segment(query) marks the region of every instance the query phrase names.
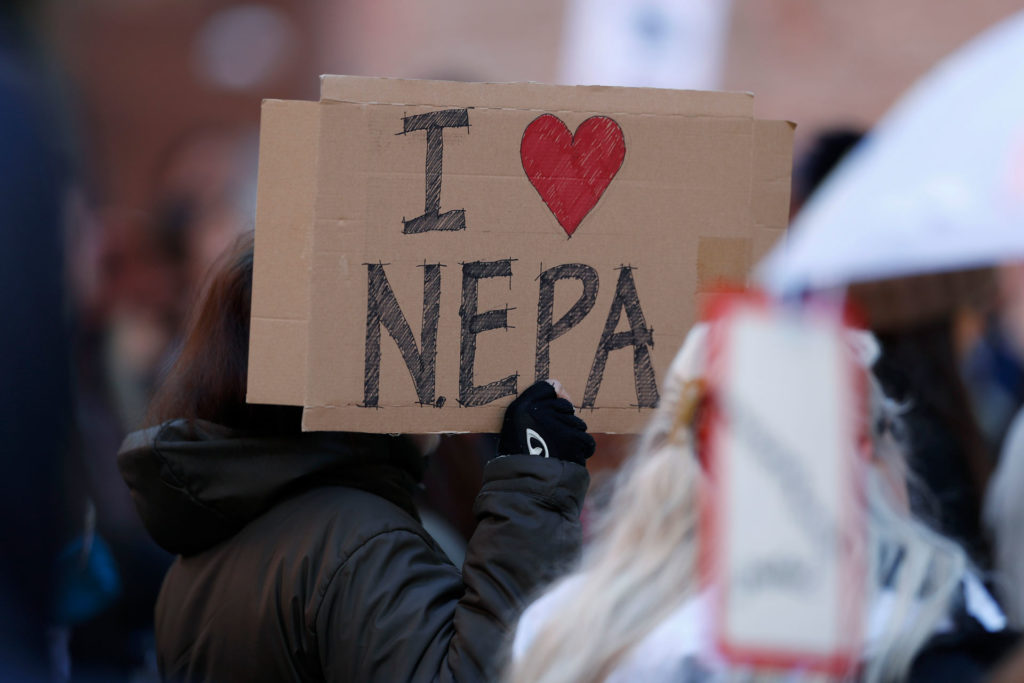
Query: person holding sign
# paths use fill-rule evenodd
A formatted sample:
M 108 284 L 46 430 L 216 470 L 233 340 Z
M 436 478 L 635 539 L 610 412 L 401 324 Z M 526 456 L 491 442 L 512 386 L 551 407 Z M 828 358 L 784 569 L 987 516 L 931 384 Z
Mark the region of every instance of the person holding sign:
M 971 570 L 964 550 L 912 517 L 907 502 L 899 408 L 885 397 L 875 379 L 868 377 L 868 400 L 845 405 L 859 405 L 856 432 L 866 435 L 866 459 L 858 460 L 867 551 L 858 579 L 841 587 L 863 600 L 863 624 L 839 635 L 850 639 L 844 672 L 827 672 L 806 662 L 784 666 L 740 661 L 716 642 L 715 623 L 723 614 L 712 595 L 714 584 L 745 576 L 711 564 L 718 576 L 698 576 L 704 548 L 729 541 L 718 533 L 710 540 L 699 502 L 703 494 L 721 494 L 708 475 L 709 445 L 715 438 L 707 421 L 718 398 L 708 376 L 708 326 L 700 325 L 693 329 L 673 362 L 663 386 L 662 401 L 644 433 L 636 454 L 621 474 L 600 528 L 579 569 L 554 585 L 523 613 L 515 634 L 506 683 L 712 681 L 756 680 L 977 681 L 991 652 L 1004 651 L 1014 637 L 1005 630 L 1005 617 Z M 780 471 L 762 468 L 760 492 L 735 503 L 766 515 L 759 533 L 772 545 L 785 546 L 778 516 L 768 519 L 767 494 Z M 846 332 L 845 336 L 863 370 L 875 360 L 878 345 L 870 335 Z M 815 578 L 829 558 L 820 554 L 805 574 L 779 571 L 760 575 L 759 589 L 794 579 Z M 766 641 L 791 630 L 793 614 L 779 611 L 759 613 Z M 742 608 L 753 606 L 750 596 L 739 609 L 741 619 L 759 618 Z M 804 633 L 806 645 L 820 639 L 820 633 Z M 761 659 L 792 653 L 760 651 Z
M 537 382 L 507 408 L 496 459 L 488 463 L 476 505 L 478 528 L 470 541 L 461 575 L 420 524 L 411 496 L 423 471 L 430 438 L 344 433 L 301 433 L 299 408 L 244 403 L 252 272 L 252 237 L 243 240 L 210 281 L 176 362 L 150 406 L 150 427 L 127 437 L 118 462 L 146 527 L 158 544 L 179 556 L 166 577 L 156 608 L 157 653 L 162 677 L 178 681 L 486 681 L 497 676 L 503 641 L 527 597 L 572 561 L 581 541 L 579 510 L 589 481 L 585 463 L 595 444 L 556 382 Z

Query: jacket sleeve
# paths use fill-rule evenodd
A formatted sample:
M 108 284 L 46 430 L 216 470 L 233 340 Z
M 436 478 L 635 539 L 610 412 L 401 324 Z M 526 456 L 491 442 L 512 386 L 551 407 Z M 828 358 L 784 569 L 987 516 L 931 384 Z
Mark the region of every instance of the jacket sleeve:
M 389 530 L 372 537 L 345 559 L 327 587 L 314 621 L 322 667 L 327 681 L 490 681 L 498 676 L 512 626 L 528 599 L 576 560 L 581 542 L 579 512 L 589 479 L 586 469 L 574 463 L 515 454 L 497 459 L 486 465 L 483 486 L 474 505 L 479 525 L 469 543 L 461 576 L 422 528 Z

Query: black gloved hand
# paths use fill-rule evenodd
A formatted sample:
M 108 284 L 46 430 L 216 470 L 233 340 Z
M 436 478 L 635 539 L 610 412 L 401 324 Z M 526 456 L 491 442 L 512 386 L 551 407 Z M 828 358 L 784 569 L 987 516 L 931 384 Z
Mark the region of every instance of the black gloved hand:
M 558 397 L 555 389 L 548 381 L 538 381 L 526 390 L 510 404 L 506 410 L 498 444 L 498 455 L 530 454 L 556 458 L 584 465 L 586 460 L 595 452 L 595 440 L 586 431 L 587 427 L 584 421 L 575 415 L 572 404 L 566 399 Z

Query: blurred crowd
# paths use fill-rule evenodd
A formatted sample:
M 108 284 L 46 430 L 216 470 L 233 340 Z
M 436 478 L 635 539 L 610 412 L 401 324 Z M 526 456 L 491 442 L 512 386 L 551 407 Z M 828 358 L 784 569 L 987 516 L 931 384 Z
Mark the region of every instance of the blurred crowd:
M 305 82 L 247 94 L 231 104 L 249 115 L 197 117 L 164 131 L 147 162 L 103 176 L 103 150 L 149 134 L 89 121 L 76 97 L 83 95 L 45 26 L 63 4 L 7 1 L 0 8 L 0 307 L 0 448 L 5 482 L 0 500 L 0 678 L 7 680 L 158 681 L 153 606 L 174 556 L 157 545 L 143 526 L 114 458 L 126 435 L 143 424 L 151 396 L 181 350 L 185 324 L 214 262 L 252 226 L 255 206 L 258 96 L 315 91 L 315 74 L 294 59 L 290 70 Z M 1007 541 L 1024 517 L 1014 506 L 1024 475 L 1012 470 L 1005 454 L 1024 449 L 1024 312 L 1024 268 L 975 267 L 937 284 L 926 275 L 854 285 L 850 295 L 862 305 L 879 347 L 872 369 L 882 393 L 903 407 L 910 510 L 932 530 L 958 544 L 975 577 L 998 602 L 1008 622 L 997 643 L 980 639 L 966 651 L 980 653 L 963 671 L 994 671 L 995 662 L 1011 653 L 1024 611 L 1024 544 Z M 433 455 L 415 499 L 425 526 L 454 564 L 460 567 L 478 520 L 473 507 L 497 443 L 492 435 L 447 436 Z M 793 176 L 792 212 L 794 216 L 869 130 L 843 124 L 819 126 L 802 138 Z M 591 470 L 591 488 L 582 509 L 584 539 L 604 533 L 594 521 L 610 504 L 614 474 L 635 445 L 629 439 L 598 435 Z M 216 46 L 233 39 L 230 30 L 207 25 L 209 73 L 226 83 L 259 79 L 228 64 L 218 71 Z M 296 38 L 272 26 L 285 3 L 272 3 L 274 12 L 245 15 L 272 47 Z M 516 652 L 532 651 L 537 669 L 509 673 L 513 680 L 539 680 L 548 652 L 528 633 L 516 639 Z M 572 608 L 573 590 L 559 587 L 561 597 L 532 612 L 531 628 L 540 629 L 553 610 Z M 578 580 L 617 569 L 600 544 Z M 118 196 L 105 181 L 117 176 L 136 189 Z M 380 22 L 368 4 L 353 16 Z M 610 672 L 589 668 L 581 681 Z M 89 137 L 101 129 L 107 148 Z M 714 86 L 715 68 L 700 74 Z M 962 649 L 964 640 L 934 645 Z M 454 67 L 440 75 L 462 77 Z M 111 3 L 95 2 L 109 15 Z

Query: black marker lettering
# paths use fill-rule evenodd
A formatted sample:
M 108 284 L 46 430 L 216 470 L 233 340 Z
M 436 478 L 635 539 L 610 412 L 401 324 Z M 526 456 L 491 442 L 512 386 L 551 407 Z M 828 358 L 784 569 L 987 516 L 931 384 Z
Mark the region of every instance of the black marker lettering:
M 459 313 L 462 322 L 461 329 L 459 387 L 459 404 L 466 407 L 481 406 L 503 397 L 517 394 L 517 375 L 513 374 L 502 379 L 480 386 L 474 384 L 474 372 L 477 335 L 488 330 L 508 327 L 507 318 L 508 308 L 490 310 L 478 314 L 478 280 L 497 277 L 512 277 L 511 258 L 499 261 L 463 263 L 462 276 L 462 299 Z
M 538 317 L 535 364 L 535 380 L 548 379 L 550 371 L 550 344 L 580 322 L 593 308 L 598 293 L 599 279 L 597 271 L 588 265 L 580 264 L 562 264 L 542 272 L 539 278 Z M 557 281 L 570 278 L 580 280 L 583 286 L 583 290 L 579 298 L 573 305 L 557 322 L 553 323 L 554 288 Z
M 586 385 L 582 407 L 594 408 L 609 353 L 627 346 L 633 346 L 633 365 L 638 408 L 652 408 L 656 406 L 659 396 L 651 360 L 649 347 L 654 347 L 653 331 L 647 327 L 640 304 L 631 268 L 622 265 L 613 300 Z M 625 309 L 630 329 L 623 332 L 614 332 L 620 321 L 621 309 Z
M 443 159 L 443 129 L 449 127 L 469 127 L 468 116 L 468 109 L 451 109 L 410 116 L 403 118 L 403 134 L 421 130 L 426 130 L 426 177 L 425 214 L 409 220 L 403 220 L 403 233 L 410 234 L 434 231 L 444 231 L 465 230 L 465 209 L 458 209 L 440 213 L 440 203 Z
M 419 402 L 426 405 L 435 405 L 436 344 L 439 318 L 440 290 L 441 283 L 440 264 L 424 264 L 424 278 L 423 311 L 420 348 L 418 350 L 412 330 L 398 303 L 384 270 L 384 264 L 368 264 L 368 290 L 365 347 L 364 384 L 364 407 L 378 407 L 381 357 L 381 339 L 380 326 L 384 326 L 397 345 L 413 380 Z

